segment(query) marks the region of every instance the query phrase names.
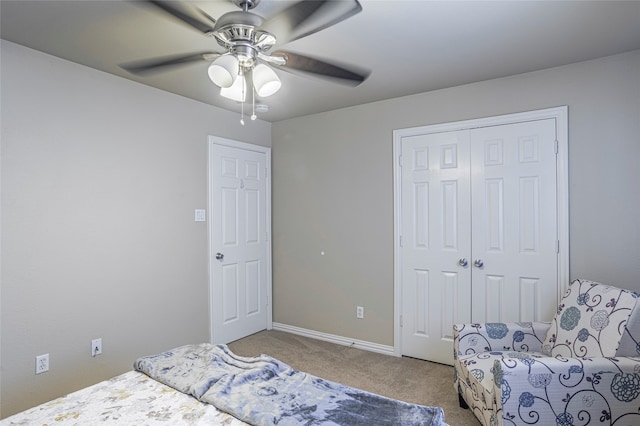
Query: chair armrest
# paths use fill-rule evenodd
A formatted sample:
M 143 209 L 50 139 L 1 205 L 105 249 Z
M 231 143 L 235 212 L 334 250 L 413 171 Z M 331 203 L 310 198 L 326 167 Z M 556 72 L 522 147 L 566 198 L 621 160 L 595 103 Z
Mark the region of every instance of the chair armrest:
M 501 359 L 496 359 L 493 366 L 494 378 L 494 389 L 499 416 L 505 420 L 504 424 L 536 423 L 531 420 L 537 418 L 537 424 L 573 424 L 578 421 L 582 424 L 587 424 L 589 417 L 595 424 L 599 421 L 617 425 L 616 420 L 625 417 L 624 423 L 640 424 L 640 415 L 638 408 L 640 401 L 640 358 L 623 357 L 613 358 L 558 358 L 520 353 L 505 353 Z
M 512 350 L 510 351 L 535 352 L 541 351 L 543 342 L 551 323 L 541 322 L 519 322 L 517 323 L 484 323 L 458 324 L 454 325 L 454 357 L 483 352 Z

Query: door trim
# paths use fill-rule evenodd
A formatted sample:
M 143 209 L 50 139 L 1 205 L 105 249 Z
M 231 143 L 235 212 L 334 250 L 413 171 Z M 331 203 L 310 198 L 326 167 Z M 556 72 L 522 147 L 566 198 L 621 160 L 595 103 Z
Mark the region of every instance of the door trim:
M 464 130 L 470 129 L 546 119 L 555 119 L 558 152 L 556 165 L 558 246 L 558 290 L 557 299 L 559 300 L 569 284 L 569 208 L 568 143 L 568 106 L 561 106 L 552 108 L 460 121 L 394 130 L 393 135 L 394 214 L 394 356 L 402 356 L 401 322 L 402 306 L 402 289 L 401 226 L 402 211 L 401 206 L 401 184 L 402 180 L 401 159 L 401 142 L 403 137 L 425 134 Z
M 257 152 L 265 154 L 266 172 L 266 230 L 267 246 L 266 250 L 267 284 L 267 329 L 271 330 L 273 326 L 272 279 L 272 250 L 271 237 L 272 233 L 271 224 L 271 148 L 209 135 L 208 137 L 207 196 L 207 231 L 209 287 L 208 297 L 209 309 L 209 330 L 210 342 L 214 343 L 213 328 L 213 276 L 214 278 L 212 257 L 215 250 L 213 246 L 212 231 L 212 221 L 213 215 L 211 207 L 212 198 L 211 187 L 212 172 L 211 155 L 214 145 L 230 147 L 250 151 Z

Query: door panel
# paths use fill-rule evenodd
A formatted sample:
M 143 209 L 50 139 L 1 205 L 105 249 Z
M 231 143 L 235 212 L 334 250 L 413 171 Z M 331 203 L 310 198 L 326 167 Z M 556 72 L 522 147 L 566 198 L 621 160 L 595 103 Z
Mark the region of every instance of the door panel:
M 470 284 L 469 267 L 460 266 L 459 260 L 470 253 L 469 182 L 468 131 L 402 138 L 403 161 L 402 171 L 403 229 L 403 315 L 403 354 L 447 363 L 452 350 L 452 328 L 454 320 L 462 318 L 470 320 Z
M 267 282 L 268 267 L 267 263 L 268 255 L 266 201 L 266 155 L 260 152 L 213 144 L 211 150 L 211 208 L 212 216 L 211 226 L 212 316 L 212 342 L 217 343 L 227 343 L 267 328 L 268 315 Z M 219 259 L 215 257 L 219 253 L 223 256 Z
M 222 265 L 222 311 L 223 313 L 222 317 L 224 325 L 233 321 L 237 321 L 239 317 L 239 297 L 238 268 L 237 264 Z
M 541 321 L 550 319 L 556 309 L 557 287 L 557 235 L 555 119 L 542 120 L 474 129 L 470 137 L 472 181 L 471 186 L 472 208 L 472 258 L 482 260 L 483 267 L 474 266 L 472 273 L 472 322 L 484 322 Z

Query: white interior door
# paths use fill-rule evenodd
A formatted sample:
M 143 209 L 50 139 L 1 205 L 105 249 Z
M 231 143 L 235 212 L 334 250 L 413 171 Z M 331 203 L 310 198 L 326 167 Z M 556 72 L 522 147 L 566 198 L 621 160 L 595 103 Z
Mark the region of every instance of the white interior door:
M 524 113 L 499 124 L 478 120 L 412 129 L 396 135 L 395 150 L 400 159 L 400 170 L 396 172 L 396 210 L 400 221 L 396 225 L 396 268 L 400 271 L 396 278 L 396 305 L 400 311 L 395 345 L 400 347 L 398 354 L 452 364 L 452 327 L 454 323 L 481 322 L 541 321 L 551 319 L 557 305 L 561 277 L 567 272 L 559 267 L 559 224 L 566 230 L 566 209 L 560 214 L 566 192 L 559 194 L 558 172 L 563 166 L 558 161 L 557 118 L 537 118 L 546 112 L 532 113 L 533 119 L 520 119 Z M 564 253 L 563 265 L 568 261 L 568 246 Z
M 270 327 L 271 311 L 269 300 L 270 292 L 270 259 L 268 209 L 269 153 L 262 149 L 237 143 L 233 146 L 210 142 L 210 241 L 212 342 L 218 344 L 230 342 Z
M 472 322 L 509 322 L 550 320 L 557 308 L 558 236 L 557 232 L 555 120 L 548 119 L 474 129 L 471 134 L 472 205 L 472 301 Z
M 471 317 L 471 284 L 469 258 L 471 250 L 470 185 L 469 130 L 421 135 L 402 138 L 402 246 L 403 250 L 402 285 L 402 351 L 405 355 L 449 364 L 452 351 L 453 326 L 456 321 L 469 321 Z

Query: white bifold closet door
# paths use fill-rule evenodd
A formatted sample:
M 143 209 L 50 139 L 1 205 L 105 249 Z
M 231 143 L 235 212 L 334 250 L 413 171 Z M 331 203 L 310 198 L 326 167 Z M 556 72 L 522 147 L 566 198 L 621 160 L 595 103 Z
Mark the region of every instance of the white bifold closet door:
M 448 364 L 452 363 L 452 328 L 455 323 L 470 322 L 498 322 L 550 320 L 557 306 L 557 277 L 556 134 L 555 119 L 540 120 L 455 131 L 407 136 L 402 138 L 401 226 L 402 244 L 402 354 Z

